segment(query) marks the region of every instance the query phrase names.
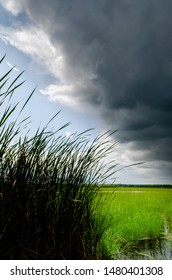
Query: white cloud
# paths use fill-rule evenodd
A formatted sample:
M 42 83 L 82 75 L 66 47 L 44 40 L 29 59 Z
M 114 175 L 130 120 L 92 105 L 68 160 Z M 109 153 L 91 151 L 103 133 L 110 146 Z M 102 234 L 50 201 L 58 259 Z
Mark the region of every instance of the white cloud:
M 61 104 L 79 109 L 80 106 L 85 97 L 84 93 L 90 88 L 92 93 L 93 94 L 99 91 L 91 82 L 92 76 L 89 71 L 85 70 L 81 71 L 80 67 L 74 66 L 68 62 L 66 56 L 61 46 L 60 47 L 56 41 L 54 45 L 51 41 L 48 35 L 41 29 L 35 26 L 23 27 L 17 29 L 10 27 L 4 27 L 0 25 L 0 36 L 1 40 L 5 40 L 6 44 L 10 44 L 17 48 L 17 49 L 30 56 L 35 63 L 37 63 L 42 69 L 55 78 L 56 82 L 47 86 L 46 88 L 40 90 L 42 94 L 47 95 L 50 101 L 57 102 Z
M 10 27 L 4 27 L 0 25 L 0 38 L 7 43 L 11 44 L 19 50 L 28 55 L 37 63 L 42 65 L 42 67 L 46 68 L 50 73 L 57 77 L 63 75 L 61 74 L 63 67 L 64 61 L 62 52 L 58 46 L 54 47 L 49 38 L 47 34 L 42 30 L 36 27 L 30 26 L 31 27 L 17 29 Z
M 49 100 L 53 102 L 57 102 L 61 104 L 66 105 L 70 107 L 75 107 L 76 109 L 79 105 L 79 99 L 77 100 L 78 99 L 74 97 L 74 85 L 64 85 L 52 84 L 50 85 L 44 89 L 42 89 L 39 91 L 43 94 L 48 96 Z
M 6 36 L 0 35 L 0 39 L 7 45 L 9 44 L 8 38 L 4 37 Z
M 8 11 L 10 12 L 15 16 L 16 16 L 22 11 L 24 2 L 26 1 L 24 0 L 0 0 L 0 3 L 3 7 L 4 8 Z

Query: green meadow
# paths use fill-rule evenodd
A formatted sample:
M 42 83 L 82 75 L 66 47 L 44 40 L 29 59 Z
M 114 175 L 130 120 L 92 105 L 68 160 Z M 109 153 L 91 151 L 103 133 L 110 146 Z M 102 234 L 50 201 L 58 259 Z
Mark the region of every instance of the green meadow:
M 137 245 L 146 240 L 151 241 L 149 240 L 155 241 L 161 238 L 166 238 L 171 242 L 172 232 L 172 187 L 154 186 L 150 187 L 146 186 L 138 187 L 130 186 L 113 188 L 110 186 L 105 188 L 101 187 L 101 196 L 104 201 L 102 213 L 106 216 L 106 228 L 107 228 L 103 237 L 106 245 L 109 251 L 114 257 L 119 258 L 124 254 L 130 252 L 134 246 L 137 252 L 138 250 Z

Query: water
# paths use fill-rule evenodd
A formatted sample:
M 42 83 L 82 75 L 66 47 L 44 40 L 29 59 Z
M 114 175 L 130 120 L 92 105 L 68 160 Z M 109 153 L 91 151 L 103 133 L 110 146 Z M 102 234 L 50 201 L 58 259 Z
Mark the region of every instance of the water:
M 170 236 L 169 230 L 169 226 L 167 221 L 165 221 L 164 224 L 164 232 L 161 237 L 155 238 L 143 239 L 135 242 L 128 247 L 130 248 L 127 248 L 127 253 L 124 253 L 121 259 L 136 259 L 141 260 L 139 259 L 150 260 L 172 260 L 172 236 Z

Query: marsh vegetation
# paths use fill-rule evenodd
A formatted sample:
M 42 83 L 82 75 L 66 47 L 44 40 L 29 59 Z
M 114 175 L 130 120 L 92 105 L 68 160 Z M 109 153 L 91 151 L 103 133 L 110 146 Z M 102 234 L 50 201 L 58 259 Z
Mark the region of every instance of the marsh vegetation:
M 134 258 L 139 259 L 143 258 L 150 259 L 172 259 L 172 187 L 168 186 L 158 186 L 154 185 L 150 187 L 135 187 L 131 185 L 123 188 L 106 187 L 102 188 L 103 193 L 105 196 L 105 200 L 107 200 L 107 196 L 111 197 L 113 195 L 114 198 L 108 206 L 108 212 L 107 221 L 109 224 L 104 236 L 104 240 L 108 249 L 115 258 Z M 104 210 L 107 211 L 105 203 Z
M 1 259 L 100 259 L 106 257 L 106 249 L 103 244 L 102 237 L 104 230 L 101 216 L 97 217 L 93 203 L 98 192 L 99 186 L 112 172 L 112 163 L 109 167 L 103 163 L 103 159 L 110 152 L 113 147 L 108 140 L 109 133 L 102 135 L 91 141 L 88 136 L 88 131 L 74 134 L 70 137 L 60 134 L 67 124 L 53 131 L 49 130 L 49 124 L 58 116 L 58 112 L 43 128 L 39 127 L 33 135 L 28 134 L 30 118 L 25 118 L 20 121 L 22 114 L 34 91 L 27 97 L 24 103 L 15 103 L 13 98 L 17 90 L 22 84 L 19 74 L 14 80 L 10 81 L 10 75 L 13 69 L 11 69 L 1 77 L 0 82 L 0 226 L 0 255 Z M 5 57 L 0 60 L 1 66 Z

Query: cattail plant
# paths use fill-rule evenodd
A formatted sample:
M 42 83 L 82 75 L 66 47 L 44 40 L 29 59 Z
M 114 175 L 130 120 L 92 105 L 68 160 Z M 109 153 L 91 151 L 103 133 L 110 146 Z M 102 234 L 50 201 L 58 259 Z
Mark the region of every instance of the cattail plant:
M 108 140 L 109 132 L 103 135 L 98 137 L 91 142 L 88 137 L 88 131 L 74 134 L 69 137 L 59 135 L 62 128 L 66 127 L 67 124 L 55 131 L 49 130 L 49 124 L 58 114 L 53 117 L 44 128 L 38 128 L 34 135 L 30 136 L 28 132 L 23 136 L 23 127 L 28 128 L 28 117 L 19 122 L 19 118 L 15 118 L 14 113 L 18 110 L 20 116 L 23 111 L 34 91 L 29 96 L 23 106 L 18 103 L 16 104 L 12 103 L 13 96 L 17 90 L 22 84 L 20 81 L 21 73 L 11 82 L 9 78 L 13 68 L 0 78 L 0 255 L 1 259 L 100 259 L 105 258 L 106 250 L 103 243 L 102 238 L 105 229 L 103 225 L 103 221 L 104 217 L 98 214 L 97 207 L 101 205 L 101 200 L 99 190 L 99 186 L 112 172 L 112 164 L 109 168 L 102 161 L 113 148 Z M 5 57 L 3 57 L 0 62 L 1 66 Z M 96 198 L 99 192 L 99 199 Z

